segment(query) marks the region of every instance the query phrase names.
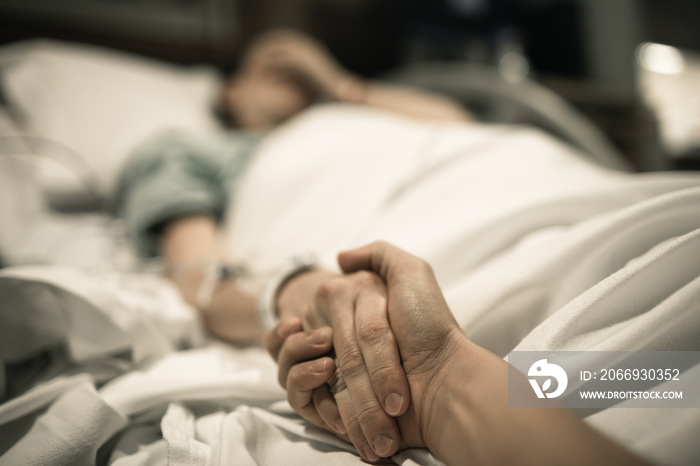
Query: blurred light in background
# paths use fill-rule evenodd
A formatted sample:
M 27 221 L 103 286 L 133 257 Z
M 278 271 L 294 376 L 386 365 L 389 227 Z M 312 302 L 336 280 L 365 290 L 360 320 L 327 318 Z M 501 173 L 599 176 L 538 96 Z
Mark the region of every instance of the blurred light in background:
M 639 65 L 646 70 L 653 72 L 672 75 L 682 73 L 685 67 L 685 62 L 682 53 L 677 48 L 666 45 L 646 42 L 638 47 L 637 58 Z
M 453 10 L 458 13 L 469 16 L 470 15 L 475 15 L 482 14 L 486 10 L 488 1 L 484 0 L 449 0 L 449 3 Z
M 521 52 L 515 51 L 508 51 L 502 55 L 498 61 L 498 69 L 501 76 L 506 82 L 515 83 L 523 81 L 527 78 L 530 70 L 530 66 L 528 60 Z
M 640 96 L 651 111 L 659 132 L 659 142 L 666 156 L 684 163 L 698 159 L 700 155 L 700 55 L 692 51 L 652 42 L 645 42 L 637 48 L 638 80 Z

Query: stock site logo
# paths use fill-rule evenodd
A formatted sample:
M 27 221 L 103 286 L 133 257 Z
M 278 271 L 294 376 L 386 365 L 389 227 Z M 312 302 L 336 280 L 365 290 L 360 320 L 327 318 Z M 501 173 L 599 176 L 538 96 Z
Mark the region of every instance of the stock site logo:
M 559 365 L 547 362 L 547 359 L 541 359 L 532 364 L 528 372 L 529 381 L 538 398 L 555 398 L 561 395 L 566 389 L 568 382 L 568 378 L 566 373 Z M 552 392 L 548 392 L 552 384 L 552 379 L 555 379 L 557 383 L 556 389 Z M 544 379 L 541 387 L 537 379 Z

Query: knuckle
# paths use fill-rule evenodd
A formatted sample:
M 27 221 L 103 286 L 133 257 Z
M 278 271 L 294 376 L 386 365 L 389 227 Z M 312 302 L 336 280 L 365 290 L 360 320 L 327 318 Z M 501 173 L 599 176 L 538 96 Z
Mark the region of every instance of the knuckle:
M 319 298 L 327 301 L 329 300 L 341 292 L 342 286 L 342 281 L 336 278 L 331 278 L 323 281 L 319 286 L 317 293 Z
M 357 407 L 357 416 L 359 424 L 363 427 L 363 431 L 371 435 L 375 430 L 379 430 L 379 428 L 386 418 L 383 410 L 379 406 L 379 405 L 370 401 L 368 401 Z
M 357 328 L 359 341 L 365 343 L 372 344 L 377 342 L 386 340 L 392 333 L 387 320 L 379 316 L 372 317 L 369 317 L 359 324 Z
M 387 383 L 391 383 L 399 378 L 400 374 L 399 372 L 399 368 L 391 365 L 385 365 L 373 369 L 370 373 L 370 377 L 375 387 L 379 387 L 386 386 Z
M 300 313 L 300 318 L 302 322 L 303 328 L 316 328 L 320 326 L 319 320 L 314 308 L 309 304 L 303 307 Z
M 416 258 L 415 257 L 416 265 L 416 266 L 419 272 L 424 276 L 432 276 L 433 274 L 433 269 L 431 265 L 426 261 L 422 259 Z
M 319 299 L 325 300 L 331 297 L 334 291 L 334 284 L 332 280 L 325 280 L 320 284 L 318 288 L 317 295 Z
M 359 376 L 365 371 L 365 361 L 359 349 L 355 348 L 344 352 L 340 355 L 338 355 L 338 364 L 340 367 L 343 375 L 346 380 L 356 379 Z
M 286 379 L 286 387 L 288 391 L 291 391 L 299 388 L 299 383 L 302 378 L 300 373 L 295 366 L 289 372 Z
M 353 272 L 353 277 L 357 282 L 362 283 L 371 282 L 373 274 L 370 272 L 366 270 L 361 270 L 354 273 Z
M 365 270 L 361 270 L 353 273 L 353 278 L 356 284 L 362 287 L 377 287 L 384 284 L 376 273 L 369 271 Z
M 385 248 L 390 244 L 383 240 L 378 240 L 373 242 L 372 242 L 370 246 L 376 248 Z
M 296 360 L 299 356 L 299 336 L 304 335 L 300 333 L 292 335 L 285 340 L 280 346 L 279 355 L 280 362 L 287 363 Z
M 347 415 L 347 419 L 343 418 L 343 423 L 344 423 L 348 433 L 351 438 L 358 438 L 362 436 L 362 431 L 359 419 L 358 418 L 357 413 L 353 412 Z

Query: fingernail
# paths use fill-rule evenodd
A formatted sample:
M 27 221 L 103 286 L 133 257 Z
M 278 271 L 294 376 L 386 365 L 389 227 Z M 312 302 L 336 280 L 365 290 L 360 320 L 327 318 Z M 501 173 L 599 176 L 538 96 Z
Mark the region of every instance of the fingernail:
M 374 451 L 378 454 L 383 457 L 388 456 L 390 451 L 392 447 L 392 438 L 385 434 L 377 434 L 374 438 Z
M 328 359 L 324 358 L 324 359 L 317 361 L 313 363 L 309 366 L 309 371 L 312 373 L 317 374 L 321 374 L 325 372 L 325 370 Z
M 386 397 L 385 402 L 385 409 L 388 414 L 393 416 L 398 415 L 401 409 L 403 401 L 403 397 L 397 393 L 391 393 Z
M 337 432 L 341 434 L 345 434 L 348 432 L 347 431 L 341 418 L 339 418 L 335 420 L 334 425 Z
M 312 344 L 316 344 L 316 345 L 325 343 L 326 339 L 326 333 L 325 329 L 318 329 L 311 333 L 306 336 L 307 341 Z
M 376 455 L 369 445 L 370 444 L 366 444 L 363 448 L 365 455 L 369 461 L 375 461 L 379 459 L 379 456 Z

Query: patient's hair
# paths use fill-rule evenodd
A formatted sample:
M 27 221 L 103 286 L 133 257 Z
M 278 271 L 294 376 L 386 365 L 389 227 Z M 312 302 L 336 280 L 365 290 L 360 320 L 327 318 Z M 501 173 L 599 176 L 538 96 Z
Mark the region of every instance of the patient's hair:
M 222 94 L 213 104 L 211 110 L 216 119 L 221 125 L 223 127 L 229 129 L 233 129 L 238 127 L 235 117 L 232 112 L 230 107 L 226 104 Z
M 218 95 L 216 100 L 212 105 L 211 110 L 216 119 L 224 128 L 231 129 L 239 127 L 231 108 L 226 104 L 225 95 L 225 87 L 231 78 L 233 76 L 239 72 L 240 66 L 239 59 L 227 61 L 220 69 L 223 86 Z

